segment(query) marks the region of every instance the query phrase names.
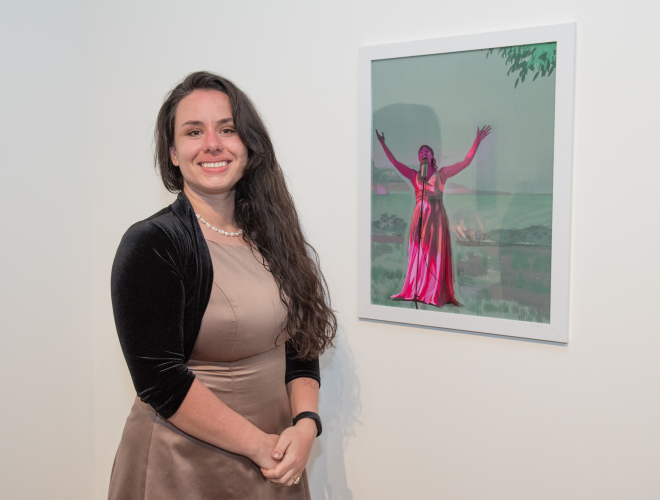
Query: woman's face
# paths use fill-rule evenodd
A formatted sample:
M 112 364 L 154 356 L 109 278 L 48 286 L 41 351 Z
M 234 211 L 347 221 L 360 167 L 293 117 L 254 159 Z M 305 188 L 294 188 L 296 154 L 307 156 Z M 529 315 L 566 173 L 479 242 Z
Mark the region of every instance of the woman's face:
M 428 162 L 428 165 L 432 165 L 433 163 L 434 156 L 432 152 L 429 148 L 425 147 L 422 147 L 419 152 L 419 160 L 420 164 L 422 163 L 424 158 L 426 158 Z
M 213 195 L 231 191 L 242 176 L 248 159 L 248 151 L 239 137 L 234 125 L 232 112 L 228 96 L 220 91 L 210 90 L 195 90 L 179 102 L 176 113 L 174 131 L 174 145 L 169 149 L 173 164 L 179 168 L 184 179 L 184 185 L 200 194 Z

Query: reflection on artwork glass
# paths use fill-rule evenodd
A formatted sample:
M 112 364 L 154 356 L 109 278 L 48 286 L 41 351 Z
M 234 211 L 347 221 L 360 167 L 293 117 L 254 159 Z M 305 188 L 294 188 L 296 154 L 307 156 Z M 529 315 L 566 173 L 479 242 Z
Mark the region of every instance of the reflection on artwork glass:
M 556 43 L 501 48 L 372 61 L 373 132 L 372 169 L 371 303 L 376 304 L 544 323 L 550 322 L 553 163 Z

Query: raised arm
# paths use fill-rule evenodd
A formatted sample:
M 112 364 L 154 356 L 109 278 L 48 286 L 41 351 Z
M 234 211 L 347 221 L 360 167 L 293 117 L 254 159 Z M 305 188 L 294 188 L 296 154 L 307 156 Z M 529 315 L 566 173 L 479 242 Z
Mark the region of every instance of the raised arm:
M 384 133 L 380 135 L 376 129 L 376 134 L 381 145 L 386 155 L 395 168 L 405 177 L 412 181 L 413 181 L 417 173 L 416 171 L 410 168 L 397 160 L 386 145 L 385 142 Z
M 463 161 L 454 164 L 446 167 L 444 167 L 439 170 L 440 181 L 443 185 L 447 179 L 454 176 L 470 165 L 477 151 L 482 140 L 491 132 L 491 126 L 485 126 L 481 129 L 477 128 L 476 138 L 470 150 Z

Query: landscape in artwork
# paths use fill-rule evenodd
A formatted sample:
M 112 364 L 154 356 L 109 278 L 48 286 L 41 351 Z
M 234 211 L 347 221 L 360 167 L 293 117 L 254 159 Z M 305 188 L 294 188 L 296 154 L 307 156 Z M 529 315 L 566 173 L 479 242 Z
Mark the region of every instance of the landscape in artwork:
M 550 323 L 551 299 L 554 119 L 556 44 L 549 43 L 377 61 L 372 62 L 373 123 L 371 213 L 371 300 L 372 304 L 545 323 Z

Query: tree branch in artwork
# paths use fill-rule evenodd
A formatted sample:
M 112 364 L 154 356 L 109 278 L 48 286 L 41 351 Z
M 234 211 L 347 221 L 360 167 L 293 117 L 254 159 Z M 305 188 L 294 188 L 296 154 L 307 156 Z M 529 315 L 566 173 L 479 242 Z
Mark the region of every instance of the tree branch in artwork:
M 524 45 L 486 49 L 486 55 L 487 59 L 496 49 L 500 56 L 504 59 L 507 66 L 511 65 L 506 75 L 518 74 L 515 83 L 514 88 L 516 88 L 520 82 L 524 82 L 530 72 L 534 74 L 533 81 L 540 77 L 550 76 L 556 68 L 556 51 L 557 45 L 555 41 L 548 43 Z

